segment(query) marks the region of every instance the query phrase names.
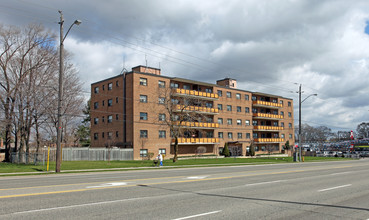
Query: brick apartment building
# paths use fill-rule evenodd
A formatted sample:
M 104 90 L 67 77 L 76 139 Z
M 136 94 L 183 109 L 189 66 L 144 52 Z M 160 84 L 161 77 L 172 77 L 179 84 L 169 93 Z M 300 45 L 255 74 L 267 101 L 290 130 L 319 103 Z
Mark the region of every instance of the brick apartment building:
M 108 147 L 133 148 L 134 159 L 145 157 L 150 153 L 156 154 L 160 152 L 166 155 L 166 158 L 173 156 L 174 142 L 168 120 L 180 133 L 178 140 L 179 147 L 178 155 L 192 155 L 197 153 L 210 154 L 218 154 L 227 141 L 233 155 L 246 155 L 252 141 L 254 141 L 256 154 L 276 153 L 281 152 L 285 143 L 289 141 L 290 145 L 294 145 L 294 133 L 293 100 L 279 96 L 237 89 L 237 83 L 235 79 L 225 78 L 212 84 L 180 78 L 162 76 L 160 69 L 142 66 L 136 66 L 129 72 L 91 84 L 91 147 Z

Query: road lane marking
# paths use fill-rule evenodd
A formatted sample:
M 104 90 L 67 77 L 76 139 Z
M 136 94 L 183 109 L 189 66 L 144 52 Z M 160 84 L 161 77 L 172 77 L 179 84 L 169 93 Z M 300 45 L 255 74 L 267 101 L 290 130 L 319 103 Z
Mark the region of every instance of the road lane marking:
M 347 174 L 351 174 L 355 172 L 353 171 L 347 171 L 347 172 L 333 173 L 328 175 L 338 175 Z
M 127 185 L 127 183 L 125 182 L 115 182 L 111 183 L 106 183 L 96 186 L 89 186 L 85 188 L 94 188 L 109 187 L 120 186 Z
M 351 184 L 346 184 L 348 185 L 343 185 L 329 188 L 318 190 L 318 192 L 320 192 L 332 190 L 336 189 L 341 188 L 347 187 L 353 185 Z
M 285 181 L 288 181 L 286 180 L 276 180 L 276 181 L 262 182 L 257 183 L 247 184 L 244 186 L 251 186 L 260 185 L 273 183 L 277 183 Z
M 189 177 L 185 178 L 187 179 L 203 179 L 209 177 L 207 176 L 191 176 Z
M 223 210 L 220 210 L 216 211 L 210 212 L 194 215 L 185 217 L 173 219 L 174 220 L 181 220 L 193 218 L 207 215 L 214 214 L 221 212 Z

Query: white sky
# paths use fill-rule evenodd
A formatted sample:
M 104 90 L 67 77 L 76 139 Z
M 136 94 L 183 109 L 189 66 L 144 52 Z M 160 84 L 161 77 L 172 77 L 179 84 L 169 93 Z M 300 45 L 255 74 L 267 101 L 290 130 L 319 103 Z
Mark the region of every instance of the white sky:
M 303 99 L 311 94 L 317 93 L 318 97 L 311 97 L 302 103 L 302 121 L 312 126 L 324 125 L 336 130 L 355 130 L 359 123 L 369 121 L 369 35 L 365 32 L 369 17 L 369 2 L 365 0 L 223 0 L 106 0 L 102 1 L 80 0 L 0 0 L 0 23 L 7 25 L 26 25 L 30 23 L 41 23 L 53 32 L 59 34 L 59 10 L 63 11 L 66 30 L 76 18 L 82 20 L 82 24 L 73 28 L 64 43 L 65 49 L 73 53 L 73 61 L 79 70 L 80 78 L 85 84 L 84 89 L 88 96 L 91 83 L 120 74 L 123 66 L 130 71 L 132 67 L 145 64 L 147 60 L 149 66 L 161 68 L 163 75 L 180 77 L 212 83 L 226 77 L 237 79 L 239 89 L 275 94 L 294 99 L 296 126 L 298 121 L 298 84 L 302 84 Z

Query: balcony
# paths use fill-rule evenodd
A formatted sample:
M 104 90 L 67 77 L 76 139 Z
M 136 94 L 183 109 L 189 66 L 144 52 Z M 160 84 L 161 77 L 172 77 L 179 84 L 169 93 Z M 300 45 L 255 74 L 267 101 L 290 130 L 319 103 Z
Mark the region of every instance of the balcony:
M 253 106 L 265 107 L 274 108 L 281 108 L 282 106 L 282 104 L 270 102 L 257 100 L 255 101 L 253 101 Z
M 253 113 L 253 117 L 257 119 L 259 118 L 260 119 L 277 119 L 277 120 L 285 118 L 282 116 L 284 115 L 278 115 L 266 113 Z
M 201 92 L 202 91 L 188 90 L 182 89 L 176 88 L 178 89 L 173 89 L 173 96 L 189 97 L 194 98 L 208 100 L 216 100 L 219 98 L 218 94 L 213 93 Z
M 208 114 L 214 115 L 219 114 L 219 110 L 214 108 L 202 107 L 196 106 L 192 106 L 176 105 L 175 110 L 177 112 L 182 111 L 182 110 L 186 112 L 192 112 Z
M 219 124 L 217 123 L 211 123 L 195 122 L 173 122 L 175 126 L 176 125 L 186 127 L 201 129 L 212 129 L 219 128 Z
M 182 145 L 197 144 L 214 144 L 219 143 L 219 138 L 178 138 L 178 144 Z M 176 139 L 172 139 L 172 144 L 174 144 L 175 140 Z
M 280 143 L 284 142 L 284 139 L 282 138 L 258 138 L 254 139 L 254 142 L 257 143 Z
M 254 126 L 254 130 L 263 131 L 277 131 L 284 130 L 284 127 L 276 126 Z

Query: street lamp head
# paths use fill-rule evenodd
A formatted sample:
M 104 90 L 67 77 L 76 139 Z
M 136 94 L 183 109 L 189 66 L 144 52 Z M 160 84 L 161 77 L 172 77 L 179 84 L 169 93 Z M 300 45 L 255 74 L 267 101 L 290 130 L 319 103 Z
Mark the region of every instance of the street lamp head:
M 318 96 L 318 94 L 313 94 L 313 96 Z
M 76 20 L 75 19 L 74 24 L 79 25 L 83 22 L 80 20 Z

